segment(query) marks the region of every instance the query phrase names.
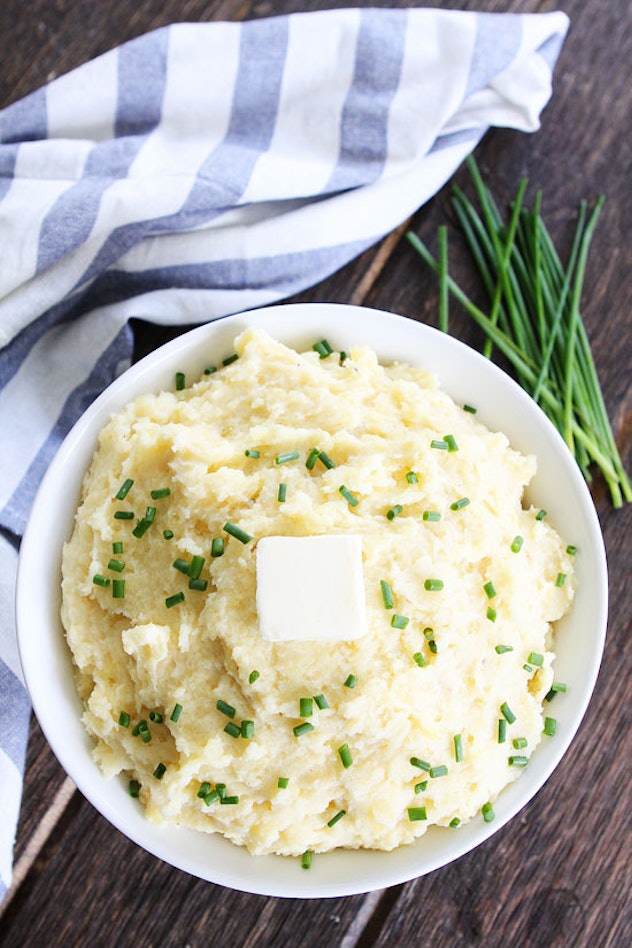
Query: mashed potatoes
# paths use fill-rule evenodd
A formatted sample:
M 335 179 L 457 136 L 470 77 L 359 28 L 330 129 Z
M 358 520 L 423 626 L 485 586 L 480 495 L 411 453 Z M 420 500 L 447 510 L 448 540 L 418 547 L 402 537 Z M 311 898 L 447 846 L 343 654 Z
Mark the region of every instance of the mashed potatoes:
M 522 493 L 535 471 L 535 460 L 514 451 L 503 434 L 491 432 L 439 390 L 427 371 L 400 364 L 385 367 L 365 348 L 321 358 L 315 350 L 300 355 L 259 331 L 248 330 L 235 341 L 237 359 L 181 390 L 140 397 L 107 424 L 87 476 L 72 538 L 64 549 L 62 615 L 96 759 L 107 776 L 126 772 L 150 819 L 219 832 L 255 853 L 297 854 L 341 847 L 393 848 L 419 837 L 432 823 L 444 826 L 476 817 L 519 774 L 543 736 L 542 700 L 552 684 L 552 624 L 568 610 L 572 596 L 572 560 L 559 536 L 536 509 L 522 509 Z M 263 536 L 357 535 L 361 537 L 368 631 L 360 639 L 268 642 L 260 634 L 256 603 L 256 546 Z

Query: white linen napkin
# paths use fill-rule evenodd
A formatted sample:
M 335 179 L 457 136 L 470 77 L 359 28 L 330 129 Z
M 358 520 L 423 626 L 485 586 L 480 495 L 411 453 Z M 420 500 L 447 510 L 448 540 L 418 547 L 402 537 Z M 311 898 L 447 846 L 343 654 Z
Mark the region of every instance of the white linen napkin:
M 86 64 L 0 112 L 0 425 L 4 463 L 0 494 L 0 901 L 10 884 L 30 710 L 21 675 L 12 616 L 16 549 L 39 481 L 63 437 L 87 405 L 129 363 L 132 347 L 131 316 L 166 324 L 197 323 L 285 298 L 328 276 L 400 224 L 443 185 L 491 125 L 534 131 L 551 93 L 551 75 L 569 24 L 565 14 L 519 15 L 424 10 L 352 9 L 290 15 L 241 23 L 177 24 L 145 35 Z

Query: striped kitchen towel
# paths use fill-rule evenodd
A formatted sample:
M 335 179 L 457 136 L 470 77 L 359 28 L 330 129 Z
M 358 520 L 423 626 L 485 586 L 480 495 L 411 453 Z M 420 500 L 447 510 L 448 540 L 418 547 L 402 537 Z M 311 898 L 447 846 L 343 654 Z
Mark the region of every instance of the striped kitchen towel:
M 569 24 L 564 14 L 512 15 L 423 10 L 355 9 L 307 13 L 240 23 L 178 24 L 147 34 L 88 63 L 0 112 L 0 407 L 4 464 L 0 487 L 0 898 L 10 884 L 29 716 L 12 623 L 15 550 L 39 482 L 63 436 L 88 404 L 131 361 L 131 316 L 166 324 L 192 324 L 282 299 L 322 280 L 399 225 L 444 184 L 491 125 L 534 131 L 551 93 L 552 71 Z

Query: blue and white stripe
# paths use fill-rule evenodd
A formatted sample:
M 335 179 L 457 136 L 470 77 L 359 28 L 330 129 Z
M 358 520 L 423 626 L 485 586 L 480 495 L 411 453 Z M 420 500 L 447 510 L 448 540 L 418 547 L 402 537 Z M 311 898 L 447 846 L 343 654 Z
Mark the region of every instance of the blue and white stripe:
M 93 398 L 129 363 L 133 343 L 129 320 L 137 315 L 164 324 L 189 324 L 280 300 L 324 279 L 401 223 L 445 183 L 491 125 L 534 131 L 551 93 L 552 71 L 569 24 L 564 14 L 528 15 L 458 13 L 436 10 L 351 9 L 294 15 L 241 23 L 179 24 L 150 33 L 96 59 L 0 112 L 0 421 L 5 464 L 0 482 L 0 591 L 3 620 L 0 643 L 0 898 L 9 884 L 28 723 L 28 709 L 15 644 L 12 610 L 15 554 L 11 541 L 21 535 L 38 482 L 66 432 Z

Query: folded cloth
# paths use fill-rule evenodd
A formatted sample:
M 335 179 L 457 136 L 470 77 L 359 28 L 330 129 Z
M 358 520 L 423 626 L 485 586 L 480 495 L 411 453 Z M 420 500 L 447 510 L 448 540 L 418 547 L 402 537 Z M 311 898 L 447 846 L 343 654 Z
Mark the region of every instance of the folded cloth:
M 491 125 L 534 131 L 551 93 L 551 74 L 569 24 L 565 15 L 486 14 L 435 10 L 350 9 L 291 15 L 241 23 L 177 24 L 142 36 L 84 65 L 0 112 L 0 421 L 6 463 L 0 485 L 0 591 L 3 619 L 0 647 L 0 897 L 11 880 L 13 843 L 20 799 L 29 714 L 11 620 L 16 547 L 39 482 L 61 439 L 88 404 L 130 361 L 133 340 L 129 320 L 137 315 L 164 324 L 196 323 L 282 299 L 328 276 L 401 223 L 442 186 Z

